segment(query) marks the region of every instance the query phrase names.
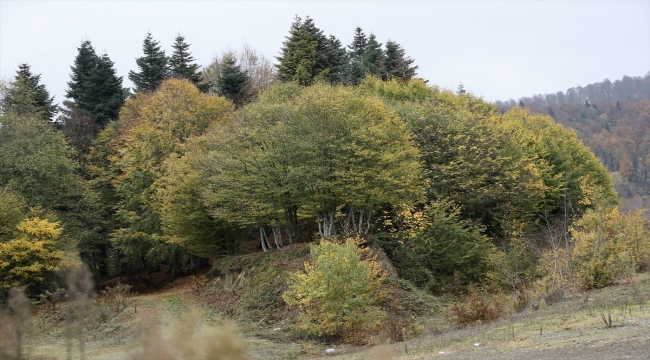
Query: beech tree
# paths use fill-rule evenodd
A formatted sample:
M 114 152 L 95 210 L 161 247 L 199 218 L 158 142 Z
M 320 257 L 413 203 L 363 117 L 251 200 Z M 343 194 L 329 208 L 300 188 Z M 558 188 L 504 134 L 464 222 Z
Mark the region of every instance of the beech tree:
M 121 113 L 116 129 L 108 128 L 113 137 L 107 157 L 109 161 L 104 173 L 115 192 L 117 199 L 115 216 L 119 223 L 117 227 L 111 234 L 112 243 L 133 263 L 141 263 L 147 268 L 154 265 L 166 262 L 174 263 L 179 251 L 177 243 L 169 243 L 161 228 L 160 216 L 154 202 L 156 191 L 155 181 L 161 176 L 162 164 L 173 153 L 182 154 L 185 143 L 189 138 L 203 134 L 210 125 L 217 123 L 228 117 L 232 110 L 232 104 L 223 97 L 203 94 L 188 80 L 171 79 L 164 82 L 155 93 L 147 94 L 139 94 L 133 99 L 128 100 Z
M 46 220 L 36 218 L 23 220 L 17 227 L 19 233 L 18 237 L 7 242 L 0 242 L 0 291 L 4 292 L 10 288 L 16 286 L 37 284 L 48 278 L 55 278 L 55 272 L 63 262 L 63 253 L 57 241 L 61 233 L 61 229 L 58 223 L 51 223 Z
M 363 259 L 365 251 L 359 248 L 359 239 L 352 238 L 341 244 L 325 241 L 311 247 L 312 262 L 305 264 L 305 270 L 291 274 L 288 281 L 290 287 L 283 295 L 283 299 L 290 305 L 298 306 L 300 313 L 298 327 L 310 334 L 327 338 L 334 338 L 350 342 L 360 338 L 359 333 L 374 333 L 386 315 L 378 303 L 387 295 L 381 291 L 381 286 L 386 276 L 382 271 L 374 258 Z
M 42 212 L 36 215 L 49 221 L 61 221 L 63 229 L 62 239 L 77 247 L 81 256 L 95 271 L 101 266 L 102 260 L 101 255 L 104 239 L 98 235 L 99 225 L 97 197 L 95 193 L 79 174 L 79 166 L 74 159 L 76 153 L 66 142 L 65 138 L 51 126 L 40 119 L 31 117 L 18 118 L 10 115 L 5 115 L 0 118 L 0 144 L 0 187 L 5 187 L 24 198 L 29 208 L 41 208 Z
M 420 192 L 417 150 L 412 144 L 404 123 L 392 113 L 388 112 L 378 98 L 363 96 L 352 89 L 337 86 L 317 85 L 302 89 L 296 84 L 275 87 L 263 94 L 258 102 L 243 109 L 232 122 L 214 131 L 209 138 L 210 151 L 206 161 L 213 176 L 206 200 L 212 207 L 215 216 L 249 225 L 271 228 L 283 227 L 291 243 L 299 238 L 299 218 L 309 218 L 317 224 L 321 236 L 326 237 L 340 232 L 368 235 L 373 226 L 377 210 L 384 205 L 416 201 Z

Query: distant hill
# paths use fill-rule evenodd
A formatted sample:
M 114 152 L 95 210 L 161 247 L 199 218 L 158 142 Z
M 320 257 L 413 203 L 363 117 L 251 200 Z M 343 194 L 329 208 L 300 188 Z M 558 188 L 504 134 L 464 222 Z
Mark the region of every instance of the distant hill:
M 503 102 L 497 100 L 496 104 L 503 113 L 514 106 L 528 107 L 532 112 L 551 115 L 558 123 L 575 130 L 579 137 L 598 157 L 612 174 L 620 196 L 629 199 L 636 199 L 634 207 L 638 206 L 640 201 L 646 208 L 649 203 L 648 196 L 650 192 L 650 72 L 643 77 L 632 77 L 626 76 L 613 82 L 607 79 L 601 82 L 590 84 L 584 87 L 579 86 L 552 94 L 541 94 Z
M 545 94 L 537 94 L 530 97 L 524 97 L 517 100 L 512 99 L 505 101 L 496 101 L 496 105 L 501 109 L 506 110 L 514 106 L 524 106 L 534 108 L 541 107 L 556 106 L 568 104 L 603 103 L 613 101 L 633 101 L 637 100 L 650 99 L 650 72 L 643 77 L 633 77 L 625 76 L 620 80 L 612 82 L 607 78 L 601 82 L 590 84 L 584 87 L 579 86 L 567 89 L 566 92 L 558 91 L 557 93 Z

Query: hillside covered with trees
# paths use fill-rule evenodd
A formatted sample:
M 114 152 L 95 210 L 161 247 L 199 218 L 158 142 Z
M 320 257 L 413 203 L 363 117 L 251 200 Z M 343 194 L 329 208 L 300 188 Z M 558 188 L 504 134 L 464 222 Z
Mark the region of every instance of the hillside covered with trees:
M 575 130 L 581 141 L 594 152 L 612 174 L 619 196 L 635 201 L 625 201 L 633 207 L 648 207 L 649 203 L 645 199 L 650 191 L 650 179 L 648 171 L 650 167 L 650 73 L 642 77 L 628 77 L 612 82 L 607 79 L 602 82 L 574 88 L 556 94 L 536 95 L 531 98 L 524 98 L 496 103 L 502 112 L 516 106 L 528 107 L 531 112 L 550 115 L 554 120 L 568 128 Z
M 203 70 L 195 63 L 184 37 L 178 34 L 169 58 L 149 32 L 143 42 L 143 56 L 136 59 L 137 70 L 128 73 L 136 89 L 125 89 L 108 54 L 97 54 L 88 39 L 81 43 L 71 73 L 66 99 L 57 119 L 53 100 L 28 65 L 21 65 L 14 80 L 4 86 L 0 130 L 0 298 L 8 300 L 11 288 L 23 286 L 32 298 L 62 287 L 61 274 L 87 265 L 97 282 L 126 274 L 167 271 L 173 276 L 189 275 L 206 266 L 250 252 L 281 252 L 298 243 L 310 242 L 311 260 L 303 268 L 280 280 L 286 289 L 281 298 L 301 313 L 295 325 L 313 337 L 345 342 L 364 342 L 352 334 L 381 330 L 384 317 L 396 316 L 382 287 L 388 275 L 368 249 L 385 254 L 404 284 L 434 296 L 481 297 L 494 304 L 497 295 L 509 299 L 499 312 L 518 311 L 558 290 L 570 288 L 592 289 L 607 286 L 623 275 L 647 269 L 650 259 L 649 227 L 641 212 L 620 212 L 616 190 L 607 169 L 620 175 L 619 190 L 627 186 L 631 195 L 647 190 L 650 165 L 650 100 L 638 97 L 649 88 L 650 76 L 588 87 L 539 100 L 521 100 L 526 107 L 484 101 L 464 91 L 455 94 L 417 78 L 415 62 L 396 41 L 381 42 L 357 27 L 353 43 L 345 48 L 335 36 L 326 37 L 311 18 L 295 18 L 274 64 L 248 47 L 218 56 Z M 466 322 L 492 320 L 484 311 Z M 457 318 L 468 314 L 456 306 Z

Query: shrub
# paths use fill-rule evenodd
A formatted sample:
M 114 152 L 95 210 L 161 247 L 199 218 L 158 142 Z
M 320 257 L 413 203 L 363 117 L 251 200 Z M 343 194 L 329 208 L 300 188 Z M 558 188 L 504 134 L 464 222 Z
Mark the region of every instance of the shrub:
M 52 291 L 46 290 L 42 293 L 37 296 L 37 300 L 36 304 L 43 305 L 48 312 L 51 312 L 56 310 L 57 305 L 63 301 L 65 297 L 65 289 L 59 288 Z
M 458 324 L 463 326 L 472 324 L 479 321 L 486 323 L 496 319 L 503 313 L 503 305 L 497 301 L 490 301 L 476 289 L 472 288 L 470 291 L 467 303 L 464 304 L 454 303 L 451 308 L 456 316 Z
M 325 240 L 311 247 L 312 263 L 305 263 L 305 270 L 292 273 L 288 281 L 290 289 L 283 294 L 286 304 L 299 306 L 300 312 L 298 328 L 316 336 L 340 339 L 347 342 L 363 342 L 364 334 L 369 334 L 378 328 L 382 319 L 387 315 L 379 306 L 379 302 L 386 296 L 380 289 L 386 275 L 381 272 L 376 260 L 359 247 L 360 239 L 352 238 L 341 244 Z
M 483 228 L 460 218 L 460 209 L 451 203 L 437 202 L 430 205 L 423 212 L 406 209 L 398 214 L 398 219 L 394 223 L 399 222 L 401 230 L 388 235 L 386 239 L 378 239 L 381 246 L 389 252 L 400 275 L 422 289 L 440 293 L 452 289 L 466 288 L 469 284 L 483 281 L 492 267 L 490 256 L 495 251 L 487 236 L 483 234 Z
M 101 296 L 100 300 L 105 303 L 108 308 L 115 314 L 117 315 L 127 307 L 132 294 L 131 290 L 131 286 L 127 284 L 119 284 L 113 287 L 108 287 L 101 291 Z
M 620 214 L 618 207 L 608 209 L 597 208 L 586 212 L 571 229 L 575 244 L 573 260 L 576 265 L 576 277 L 580 286 L 585 289 L 601 288 L 612 283 L 617 276 L 627 273 L 628 277 L 636 269 L 642 269 L 650 257 L 648 254 L 650 245 L 647 227 L 647 221 L 643 219 L 643 212 L 638 211 L 627 214 Z
M 23 220 L 18 227 L 18 237 L 8 242 L 0 243 L 0 292 L 12 287 L 43 282 L 48 277 L 54 277 L 56 271 L 63 262 L 64 258 L 64 253 L 58 249 L 58 238 L 62 231 L 58 224 L 37 218 Z

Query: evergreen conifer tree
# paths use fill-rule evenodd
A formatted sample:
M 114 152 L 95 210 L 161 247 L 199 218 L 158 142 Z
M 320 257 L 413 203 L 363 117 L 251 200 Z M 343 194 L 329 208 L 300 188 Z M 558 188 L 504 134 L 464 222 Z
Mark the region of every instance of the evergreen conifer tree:
M 12 111 L 20 115 L 25 115 L 29 114 L 38 116 L 51 122 L 59 107 L 54 104 L 54 97 L 50 97 L 49 93 L 46 89 L 44 84 L 40 84 L 40 74 L 36 75 L 31 73 L 30 65 L 24 63 L 20 64 L 14 81 L 9 88 L 7 93 L 3 100 L 2 106 L 3 112 Z
M 349 60 L 347 52 L 338 39 L 334 36 L 330 34 L 329 38 L 325 39 L 324 56 L 324 62 L 327 67 L 327 76 L 320 76 L 333 83 L 339 83 L 344 82 L 349 65 Z
M 304 26 L 301 18 L 296 16 L 290 29 L 289 36 L 286 36 L 281 51 L 281 55 L 275 58 L 280 62 L 276 66 L 281 80 L 286 81 L 295 81 L 302 85 L 309 85 L 313 82 L 314 74 L 314 67 L 316 63 L 317 53 L 318 39 Z
M 366 72 L 366 74 L 371 74 L 384 79 L 384 52 L 382 49 L 382 44 L 378 42 L 375 35 L 371 33 L 369 37 L 368 36 L 368 41 L 362 57 L 363 64 Z
M 362 57 L 365 51 L 367 44 L 368 40 L 365 34 L 361 28 L 357 27 L 355 30 L 355 34 L 352 43 L 348 47 L 351 59 L 358 59 Z
M 175 37 L 175 42 L 172 46 L 174 51 L 169 59 L 168 66 L 169 64 L 169 72 L 172 77 L 186 79 L 198 86 L 201 82 L 202 78 L 199 70 L 200 66 L 197 64 L 193 63 L 195 60 L 189 51 L 190 44 L 187 44 L 184 37 L 180 33 Z
M 139 72 L 130 71 L 128 77 L 134 83 L 136 93 L 145 92 L 155 90 L 168 76 L 168 59 L 165 55 L 164 50 L 161 50 L 158 42 L 154 40 L 150 31 L 143 42 L 143 50 L 144 56 L 136 59 L 136 63 L 140 70 Z
M 317 80 L 325 80 L 331 82 L 339 82 L 343 80 L 348 61 L 344 49 L 339 40 L 333 36 L 327 37 L 323 35 L 323 31 L 316 27 L 314 21 L 308 16 L 303 23 L 301 18 L 296 16 L 281 50 L 280 56 L 276 57 L 280 63 L 276 65 L 281 81 L 295 81 L 302 85 L 310 85 Z
M 241 105 L 244 99 L 243 98 L 245 88 L 249 79 L 247 73 L 241 70 L 240 66 L 236 64 L 234 57 L 228 55 L 224 60 L 224 62 L 220 72 L 216 80 L 216 86 L 219 94 L 231 100 L 237 105 Z
M 71 81 L 67 83 L 69 88 L 66 92 L 66 97 L 72 99 L 76 106 L 92 115 L 96 124 L 103 126 L 109 121 L 116 118 L 125 98 L 126 89 L 122 88 L 122 77 L 117 77 L 114 65 L 106 53 L 98 57 L 89 40 L 84 40 L 80 48 L 78 48 L 79 52 L 72 67 Z
M 391 77 L 397 77 L 408 81 L 416 75 L 417 66 L 412 66 L 414 60 L 405 56 L 405 50 L 396 41 L 388 40 L 385 45 L 386 51 L 385 49 L 384 69 L 386 78 Z

